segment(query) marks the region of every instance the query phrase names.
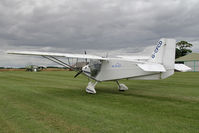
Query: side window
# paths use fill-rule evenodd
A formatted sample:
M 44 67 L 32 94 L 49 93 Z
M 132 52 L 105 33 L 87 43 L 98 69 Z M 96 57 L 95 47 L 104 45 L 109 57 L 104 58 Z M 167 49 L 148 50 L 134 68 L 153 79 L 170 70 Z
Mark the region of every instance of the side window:
M 99 72 L 100 72 L 101 68 L 101 62 L 98 60 L 91 60 L 90 63 L 89 67 L 90 67 L 91 72 L 91 76 L 94 77 L 96 77 Z

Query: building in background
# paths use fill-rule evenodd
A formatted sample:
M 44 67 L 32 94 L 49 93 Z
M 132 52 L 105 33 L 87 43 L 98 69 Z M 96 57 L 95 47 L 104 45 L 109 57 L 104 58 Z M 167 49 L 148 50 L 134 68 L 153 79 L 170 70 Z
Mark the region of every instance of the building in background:
M 180 63 L 184 64 L 192 69 L 191 71 L 195 72 L 199 72 L 199 53 L 191 53 L 189 54 L 184 56 L 176 59 L 176 63 Z

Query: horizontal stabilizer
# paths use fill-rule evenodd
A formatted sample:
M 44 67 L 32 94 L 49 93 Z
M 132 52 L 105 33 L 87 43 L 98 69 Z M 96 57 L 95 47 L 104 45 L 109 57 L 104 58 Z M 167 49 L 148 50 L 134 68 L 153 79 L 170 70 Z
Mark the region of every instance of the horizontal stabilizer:
M 166 72 L 166 71 L 163 65 L 159 64 L 137 64 L 141 69 L 147 72 Z
M 184 72 L 192 70 L 191 69 L 191 68 L 183 64 L 175 64 L 175 69 L 178 71 Z

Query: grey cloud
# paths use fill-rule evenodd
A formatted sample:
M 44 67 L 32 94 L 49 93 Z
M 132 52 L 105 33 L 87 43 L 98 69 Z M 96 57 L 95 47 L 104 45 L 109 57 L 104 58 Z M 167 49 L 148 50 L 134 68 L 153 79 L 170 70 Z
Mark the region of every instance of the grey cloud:
M 176 38 L 178 40 L 186 40 L 190 42 L 199 42 L 198 35 L 199 37 L 199 27 L 198 23 L 199 19 L 199 9 L 198 11 L 199 1 L 195 0 L 169 0 L 165 1 L 155 0 L 94 0 L 78 0 L 74 1 L 70 0 L 25 0 L 1 0 L 0 3 L 0 44 L 4 50 L 10 48 L 21 50 L 22 49 L 47 50 L 61 52 L 67 51 L 80 52 L 86 49 L 108 51 L 127 52 L 131 51 L 132 53 L 142 51 L 146 47 L 154 45 L 157 40 L 162 37 Z M 198 51 L 198 47 L 194 46 L 193 51 Z M 193 45 L 198 45 L 197 43 Z

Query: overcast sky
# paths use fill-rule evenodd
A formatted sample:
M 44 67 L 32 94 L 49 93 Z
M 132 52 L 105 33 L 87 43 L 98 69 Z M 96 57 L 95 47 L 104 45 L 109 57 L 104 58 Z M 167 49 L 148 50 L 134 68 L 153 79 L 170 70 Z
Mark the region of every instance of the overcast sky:
M 47 64 L 50 62 L 31 57 L 22 57 L 4 54 L 3 51 L 8 50 L 27 50 L 59 52 L 82 53 L 86 50 L 91 53 L 106 54 L 107 51 L 112 54 L 131 53 L 139 52 L 144 50 L 144 48 L 150 49 L 162 37 L 174 38 L 178 41 L 185 40 L 193 44 L 192 52 L 199 52 L 199 0 L 133 0 L 0 0 L 0 7 L 0 66 L 21 66 L 37 62 L 39 64 Z M 145 54 L 149 54 L 150 50 L 145 50 Z

